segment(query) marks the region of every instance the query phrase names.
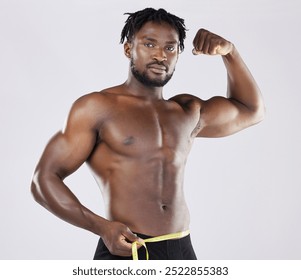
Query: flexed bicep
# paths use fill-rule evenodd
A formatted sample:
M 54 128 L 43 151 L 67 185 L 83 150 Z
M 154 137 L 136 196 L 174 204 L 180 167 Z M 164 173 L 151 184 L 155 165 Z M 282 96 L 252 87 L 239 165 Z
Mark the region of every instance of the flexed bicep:
M 222 137 L 230 135 L 235 133 L 249 126 L 248 118 L 249 110 L 242 104 L 234 100 L 227 98 L 219 96 L 215 96 L 208 100 L 202 102 L 202 105 L 200 113 L 200 121 L 201 129 L 197 136 L 198 137 Z
M 200 29 L 195 36 L 193 43 L 194 49 L 193 54 L 221 55 L 227 71 L 227 98 L 216 96 L 202 103 L 200 115 L 200 121 L 201 129 L 197 136 L 210 137 L 220 137 L 232 134 L 257 123 L 263 119 L 265 111 L 264 105 L 260 90 L 251 73 L 244 62 L 235 46 L 230 42 L 218 35 L 204 29 Z

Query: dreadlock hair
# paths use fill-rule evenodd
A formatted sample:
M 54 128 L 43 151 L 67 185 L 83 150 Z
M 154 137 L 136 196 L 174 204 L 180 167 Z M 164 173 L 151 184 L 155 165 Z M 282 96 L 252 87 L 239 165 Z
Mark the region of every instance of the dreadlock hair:
M 184 40 L 186 37 L 186 28 L 184 23 L 184 19 L 178 17 L 174 15 L 169 13 L 165 9 L 160 9 L 156 10 L 152 8 L 146 8 L 143 10 L 141 10 L 134 13 L 126 13 L 123 15 L 129 15 L 126 21 L 125 20 L 125 25 L 121 33 L 121 37 L 120 42 L 121 44 L 126 40 L 130 42 L 134 35 L 141 29 L 144 24 L 150 21 L 158 23 L 165 22 L 172 26 L 178 32 L 180 45 L 179 46 L 181 53 L 184 49 Z

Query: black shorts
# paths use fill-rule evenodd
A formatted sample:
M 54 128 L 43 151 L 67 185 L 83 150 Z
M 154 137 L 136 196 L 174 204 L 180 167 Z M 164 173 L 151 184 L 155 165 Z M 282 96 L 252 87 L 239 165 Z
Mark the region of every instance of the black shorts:
M 149 260 L 195 260 L 197 259 L 191 243 L 190 235 L 188 235 L 179 239 L 160 241 L 152 243 L 146 243 L 147 248 L 149 253 Z M 112 255 L 109 251 L 100 237 L 93 260 L 132 260 L 132 257 L 124 257 Z M 144 247 L 142 246 L 138 251 L 139 260 L 146 260 L 146 252 Z M 138 236 L 143 239 L 151 238 L 151 236 L 147 236 L 142 234 L 137 233 Z

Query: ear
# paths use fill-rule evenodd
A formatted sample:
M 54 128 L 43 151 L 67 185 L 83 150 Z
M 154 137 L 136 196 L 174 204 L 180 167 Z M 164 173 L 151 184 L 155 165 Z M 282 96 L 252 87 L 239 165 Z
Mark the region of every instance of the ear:
M 131 58 L 131 51 L 132 45 L 131 43 L 127 41 L 124 45 L 124 54 L 127 56 L 125 57 Z

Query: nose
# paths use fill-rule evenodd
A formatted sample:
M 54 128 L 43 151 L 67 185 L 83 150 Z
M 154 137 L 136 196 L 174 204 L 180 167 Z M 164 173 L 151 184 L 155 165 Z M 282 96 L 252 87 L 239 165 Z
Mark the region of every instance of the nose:
M 167 59 L 166 53 L 165 52 L 163 48 L 159 48 L 155 50 L 153 54 L 153 59 L 158 61 L 159 62 L 166 61 Z

